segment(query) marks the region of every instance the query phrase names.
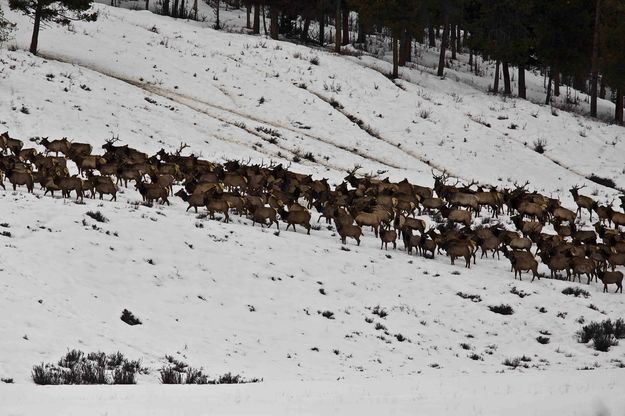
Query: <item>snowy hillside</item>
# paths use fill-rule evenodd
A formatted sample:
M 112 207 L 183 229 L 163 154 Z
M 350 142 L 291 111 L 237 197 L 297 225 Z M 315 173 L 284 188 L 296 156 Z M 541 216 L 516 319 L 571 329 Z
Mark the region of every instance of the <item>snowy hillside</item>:
M 182 409 L 194 415 L 206 400 L 224 413 L 271 414 L 371 414 L 390 409 L 402 414 L 422 403 L 426 414 L 519 414 L 544 414 L 560 410 L 567 414 L 622 414 L 625 408 L 618 395 L 624 386 L 625 345 L 617 345 L 604 354 L 576 341 L 583 322 L 625 317 L 625 298 L 590 285 L 548 279 L 515 281 L 507 259 L 479 259 L 471 269 L 451 265 L 443 254 L 430 261 L 399 250 L 380 251 L 379 242 L 367 228 L 362 244 L 341 246 L 339 236 L 322 221 L 312 232 L 263 229 L 234 214 L 228 224 L 186 212 L 187 204 L 172 196 L 170 206 L 145 207 L 133 187 L 123 188 L 116 202 L 85 199 L 84 204 L 23 189 L 14 192 L 6 180 L 7 190 L 0 190 L 1 229 L 0 272 L 0 378 L 13 378 L 16 386 L 0 385 L 0 414 L 40 414 L 33 397 L 50 404 L 51 414 L 157 414 L 154 409 Z M 530 188 L 561 199 L 564 205 L 573 208 L 569 187 L 584 184 L 597 200 L 608 203 L 618 192 L 585 179 L 592 174 L 614 180 L 618 188 L 625 188 L 625 129 L 525 101 L 485 95 L 488 79 L 451 69 L 443 81 L 422 67 L 404 68 L 397 83 L 385 77 L 391 64 L 371 57 L 337 56 L 324 51 L 258 37 L 214 31 L 196 23 L 97 5 L 101 17 L 94 23 L 74 23 L 72 30 L 47 27 L 40 37 L 40 58 L 26 53 L 31 28 L 28 18 L 6 11 L 6 18 L 18 24 L 13 42 L 17 50 L 0 49 L 0 129 L 41 150 L 29 137 L 67 138 L 93 144 L 95 153 L 112 136 L 149 154 L 189 144 L 187 151 L 214 161 L 233 159 L 291 164 L 289 169 L 339 184 L 349 168 L 362 165 L 360 172 L 432 186 L 432 169 L 446 170 L 458 178 L 504 187 L 529 180 Z M 55 362 L 71 348 L 91 351 L 122 352 L 151 369 L 135 387 L 46 389 L 33 386 L 30 372 L 34 363 Z M 157 373 L 168 353 L 214 375 L 230 372 L 265 379 L 260 385 L 184 387 L 161 392 Z M 566 296 L 561 291 L 570 285 L 590 291 L 590 298 Z M 128 308 L 144 322 L 130 327 L 118 318 Z M 489 306 L 509 304 L 515 313 L 507 317 L 490 311 Z M 529 88 L 538 94 L 543 79 L 529 75 Z M 99 210 L 108 221 L 101 224 L 85 214 Z M 102 412 L 84 406 L 84 401 L 103 401 Z M 532 150 L 538 140 L 547 141 L 544 155 Z M 517 368 L 503 364 L 523 357 Z M 478 302 L 457 295 L 479 295 Z M 536 342 L 540 335 L 550 338 L 547 344 Z M 63 400 L 76 406 L 67 413 Z

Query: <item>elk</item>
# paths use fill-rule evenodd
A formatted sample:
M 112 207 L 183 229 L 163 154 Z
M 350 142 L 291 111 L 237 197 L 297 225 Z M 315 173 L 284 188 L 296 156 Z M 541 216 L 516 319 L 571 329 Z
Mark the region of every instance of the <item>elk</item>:
M 611 212 L 610 217 L 612 224 L 613 222 L 616 229 L 617 229 L 621 226 L 625 226 L 625 214 L 620 212 L 617 212 L 611 209 Z
M 85 171 L 91 171 L 95 169 L 99 169 L 99 168 L 107 163 L 106 159 L 100 156 L 94 155 L 88 155 L 84 156 L 80 155 L 76 155 L 73 159 L 77 166 L 80 174 Z
M 557 272 L 565 270 L 567 276 L 567 280 L 570 280 L 570 270 L 571 266 L 569 258 L 563 254 L 557 253 L 553 255 L 549 255 L 548 253 L 542 252 L 539 255 L 544 264 L 550 269 L 551 277 L 552 279 L 557 277 Z
M 429 197 L 428 198 L 424 198 L 421 203 L 423 207 L 427 212 L 431 212 L 433 210 L 439 210 L 444 207 L 445 203 L 441 198 L 437 198 Z
M 31 173 L 26 171 L 20 171 L 13 169 L 7 169 L 5 173 L 8 180 L 13 185 L 13 189 L 15 192 L 17 185 L 25 185 L 29 193 L 32 193 L 34 188 L 34 181 L 33 177 Z
M 528 252 L 516 250 L 510 251 L 507 248 L 503 247 L 504 256 L 508 258 L 515 273 L 515 280 L 518 273 L 519 280 L 522 280 L 521 276 L 523 271 L 531 271 L 533 275 L 532 283 L 537 276 L 540 281 L 540 276 L 537 271 L 538 263 L 532 254 Z
M 82 201 L 84 196 L 83 187 L 83 183 L 81 179 L 76 177 L 55 177 L 54 182 L 60 189 L 64 198 L 69 198 L 71 191 L 76 191 L 76 200 L 80 199 Z
M 518 205 L 517 210 L 522 216 L 526 216 L 528 217 L 537 219 L 539 221 L 544 222 L 546 209 L 546 206 L 533 202 L 523 201 Z
M 395 230 L 391 230 L 387 229 L 382 226 L 380 230 L 381 250 L 384 246 L 388 251 L 388 244 L 389 242 L 393 244 L 393 249 L 396 249 L 396 245 L 397 233 Z
M 93 188 L 94 192 L 99 194 L 99 199 L 103 199 L 103 194 L 112 195 L 110 201 L 116 201 L 117 187 L 109 176 L 92 176 L 88 179 L 93 183 L 94 187 Z
M 590 215 L 590 219 L 592 222 L 592 215 L 593 209 L 597 204 L 593 199 L 587 196 L 581 195 L 577 192 L 585 187 L 585 185 L 581 187 L 577 186 L 573 186 L 569 191 L 572 195 L 576 204 L 578 207 L 577 212 L 577 216 L 581 216 L 582 209 L 586 209 Z
M 478 211 L 484 206 L 490 207 L 496 218 L 503 208 L 503 195 L 499 192 L 493 187 L 490 192 L 486 192 L 479 190 L 474 194 L 478 201 Z
M 575 224 L 571 224 L 570 227 L 571 227 L 572 235 L 573 242 L 577 244 L 581 243 L 594 244 L 596 243 L 597 234 L 593 231 L 589 230 L 577 230 Z
M 558 224 L 564 221 L 568 222 L 569 224 L 573 224 L 577 216 L 575 212 L 566 208 L 562 207 L 558 207 L 553 210 L 553 218 Z
M 419 240 L 418 246 L 423 257 L 427 257 L 426 254 L 427 252 L 431 252 L 433 260 L 435 257 L 435 252 L 437 248 L 437 244 L 435 240 L 431 238 L 428 238 L 428 234 L 422 234 Z
M 3 154 L 8 148 L 16 156 L 18 156 L 23 146 L 23 142 L 20 140 L 11 138 L 7 132 L 0 134 L 0 146 L 3 150 Z
M 517 215 L 512 217 L 511 218 L 513 222 L 517 229 L 521 231 L 524 236 L 527 237 L 530 235 L 540 234 L 542 230 L 543 226 L 540 222 L 536 221 L 523 221 L 521 216 Z
M 50 142 L 47 137 L 43 137 L 39 143 L 46 148 L 46 155 L 51 152 L 55 152 L 55 154 L 58 158 L 58 153 L 60 152 L 66 155 L 68 154 L 70 145 L 69 141 L 66 138 L 54 140 Z
M 212 219 L 215 219 L 215 212 L 221 212 L 224 216 L 224 222 L 229 223 L 229 211 L 230 207 L 227 201 L 220 198 L 213 198 L 208 192 L 206 195 L 206 207 L 209 213 L 209 217 Z
M 583 257 L 576 257 L 576 256 L 572 258 L 571 263 L 573 274 L 573 281 L 575 280 L 575 276 L 577 276 L 579 282 L 581 283 L 581 275 L 585 273 L 588 279 L 587 284 L 590 284 L 592 278 L 595 274 L 595 264 L 593 260 Z
M 408 254 L 412 254 L 412 249 L 415 247 L 420 255 L 421 251 L 419 247 L 419 243 L 421 236 L 419 235 L 413 235 L 413 231 L 410 227 L 405 227 L 401 230 L 400 234 L 402 238 L 404 244 L 404 248 Z
M 443 242 L 440 246 L 447 254 L 451 259 L 451 264 L 454 265 L 455 263 L 455 259 L 459 257 L 464 257 L 465 261 L 465 268 L 471 268 L 471 257 L 473 257 L 475 263 L 475 255 L 476 247 L 475 243 L 471 240 L 465 240 L 451 239 Z
M 355 221 L 357 225 L 361 227 L 366 226 L 371 226 L 376 238 L 378 237 L 378 230 L 380 226 L 381 220 L 377 213 L 370 213 L 362 212 L 355 217 Z
M 597 272 L 599 278 L 604 285 L 603 293 L 608 292 L 608 284 L 616 284 L 617 288 L 614 293 L 616 293 L 620 290 L 621 293 L 623 293 L 622 283 L 623 279 L 623 273 L 619 271 L 611 271 L 613 272 L 605 271 L 601 271 L 601 270 Z
M 295 232 L 295 224 L 304 226 L 307 230 L 307 234 L 310 234 L 311 227 L 310 223 L 311 215 L 309 211 L 307 210 L 286 211 L 284 208 L 280 208 L 279 212 L 282 219 L 284 221 L 287 223 L 287 231 L 290 226 L 292 226 Z
M 607 258 L 607 262 L 610 266 L 613 272 L 615 270 L 616 266 L 624 266 L 625 264 L 625 253 L 613 253 Z
M 174 176 L 169 174 L 160 175 L 152 174 L 150 177 L 151 182 L 159 185 L 163 187 L 168 190 L 168 194 L 173 195 L 173 185 L 175 181 Z
M 599 220 L 601 224 L 605 224 L 606 220 L 608 223 L 608 225 L 611 225 L 611 219 L 613 211 L 612 206 L 613 200 L 607 205 L 601 205 L 597 204 L 592 208 L 596 213 Z
M 198 212 L 198 208 L 206 205 L 205 201 L 206 199 L 204 193 L 195 193 L 190 195 L 186 193 L 182 188 L 173 195 L 180 197 L 181 199 L 189 204 L 186 210 L 187 213 L 190 208 L 194 208 L 196 213 Z
M 360 239 L 362 235 L 362 230 L 359 226 L 351 224 L 343 224 L 339 221 L 335 220 L 336 229 L 340 237 L 343 244 L 346 244 L 347 237 L 349 237 L 356 240 L 358 247 L 360 244 Z
M 479 200 L 475 195 L 461 192 L 455 192 L 451 193 L 447 199 L 451 207 L 459 207 L 468 208 L 477 214 L 478 210 Z
M 406 228 L 419 231 L 420 233 L 424 232 L 426 225 L 424 220 L 408 217 L 398 213 L 395 217 L 393 223 L 395 230 L 402 230 Z
M 481 249 L 482 253 L 480 258 L 483 258 L 485 254 L 487 256 L 487 251 L 493 251 L 492 257 L 494 258 L 496 252 L 498 259 L 501 259 L 499 254 L 500 250 L 501 242 L 499 238 L 493 235 L 489 237 L 483 238 L 478 237 L 477 242 L 477 246 Z
M 441 214 L 446 218 L 453 223 L 462 223 L 467 227 L 471 227 L 472 217 L 469 211 L 458 209 L 451 209 L 444 206 L 441 210 Z
M 70 142 L 69 145 L 68 150 L 66 154 L 71 160 L 78 157 L 85 157 L 90 155 L 93 149 L 91 145 L 87 143 Z
M 157 184 L 145 183 L 140 180 L 136 183 L 135 187 L 139 192 L 142 196 L 144 202 L 151 204 L 156 200 L 160 199 L 162 204 L 170 205 L 170 202 L 168 200 L 168 190 L 161 186 Z
M 525 250 L 528 252 L 531 252 L 532 242 L 530 239 L 522 237 L 517 237 L 511 239 L 508 245 L 514 250 Z
M 252 218 L 253 222 L 252 225 L 254 226 L 256 222 L 260 223 L 261 227 L 266 224 L 267 220 L 269 220 L 269 224 L 268 227 L 271 227 L 272 224 L 275 223 L 278 230 L 279 230 L 279 224 L 277 220 L 277 211 L 271 207 L 259 206 L 253 211 Z

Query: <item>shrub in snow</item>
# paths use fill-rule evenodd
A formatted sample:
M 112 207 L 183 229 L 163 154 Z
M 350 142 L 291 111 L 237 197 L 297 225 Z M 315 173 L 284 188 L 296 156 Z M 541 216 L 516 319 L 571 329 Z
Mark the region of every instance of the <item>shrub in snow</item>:
M 539 342 L 539 343 L 545 345 L 543 344 L 548 344 L 550 342 L 550 338 L 542 336 L 540 336 L 535 339 Z
M 136 373 L 147 371 L 141 367 L 140 362 L 127 360 L 121 353 L 107 355 L 103 352 L 91 353 L 85 356 L 84 352 L 77 350 L 72 350 L 59 360 L 57 365 L 42 363 L 33 367 L 32 374 L 33 381 L 37 384 L 48 385 L 71 384 L 136 384 Z
M 474 302 L 481 302 L 481 297 L 478 295 L 467 294 L 462 292 L 457 292 L 456 295 L 459 296 L 464 299 L 469 299 Z
M 122 321 L 131 326 L 138 325 L 142 324 L 142 322 L 136 317 L 130 311 L 126 309 L 124 309 L 120 318 Z
M 537 139 L 539 140 L 534 141 L 533 146 L 533 150 L 540 154 L 542 154 L 545 152 L 547 144 L 546 140 L 542 139 Z
M 578 287 L 566 287 L 562 292 L 563 294 L 568 295 L 572 295 L 576 297 L 578 297 L 582 296 L 586 298 L 590 297 L 590 293 L 587 291 Z
M 175 370 L 172 366 L 167 366 L 160 369 L 160 380 L 162 384 L 183 384 L 183 376 L 182 372 Z
M 99 211 L 94 212 L 92 211 L 88 211 L 86 214 L 86 215 L 99 222 L 103 223 L 108 222 L 108 219 Z
M 504 315 L 512 315 L 514 312 L 513 308 L 509 305 L 503 304 L 499 305 L 497 305 L 489 306 L 489 309 L 493 312 Z
M 592 322 L 587 325 L 583 326 L 581 330 L 577 333 L 579 343 L 587 343 L 592 340 L 594 349 L 599 351 L 606 352 L 609 350 L 610 346 L 618 345 L 618 339 L 622 339 L 625 338 L 625 321 L 619 318 L 618 320 L 613 323 L 610 319 L 602 322 Z

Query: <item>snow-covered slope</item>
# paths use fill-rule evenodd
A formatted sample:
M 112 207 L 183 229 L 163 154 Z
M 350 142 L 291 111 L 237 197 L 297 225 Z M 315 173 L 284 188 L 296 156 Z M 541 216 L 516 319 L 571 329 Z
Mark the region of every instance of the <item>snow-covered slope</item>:
M 237 216 L 230 224 L 195 217 L 179 199 L 170 206 L 143 207 L 138 193 L 129 187 L 113 202 L 85 199 L 85 205 L 19 189 L 0 191 L 3 232 L 0 260 L 0 334 L 0 375 L 25 385 L 26 393 L 0 387 L 0 399 L 12 400 L 10 410 L 21 415 L 19 398 L 29 394 L 32 364 L 56 361 L 68 348 L 123 352 L 131 358 L 140 358 L 153 372 L 138 379 L 141 384 L 156 384 L 165 354 L 172 354 L 214 375 L 230 371 L 259 378 L 289 395 L 288 383 L 299 381 L 294 397 L 305 397 L 309 388 L 315 403 L 339 378 L 363 397 L 393 377 L 410 383 L 418 375 L 436 383 L 460 374 L 536 372 L 524 380 L 523 397 L 532 397 L 530 385 L 546 371 L 549 379 L 586 389 L 616 412 L 623 404 L 609 398 L 613 393 L 578 369 L 597 368 L 615 390 L 624 385 L 618 371 L 607 371 L 625 362 L 625 346 L 616 346 L 604 354 L 576 341 L 580 323 L 624 316 L 625 304 L 622 295 L 603 294 L 598 283 L 589 285 L 590 299 L 574 298 L 560 293 L 573 283 L 548 280 L 514 282 L 507 260 L 481 259 L 470 270 L 450 265 L 447 257 L 428 260 L 399 251 L 379 251 L 378 241 L 368 230 L 360 248 L 350 243 L 344 251 L 337 236 L 324 225 L 310 234 L 262 229 Z M 339 57 L 323 51 L 257 37 L 218 32 L 193 23 L 98 5 L 100 17 L 97 23 L 74 23 L 72 32 L 51 26 L 42 33 L 39 59 L 21 51 L 0 50 L 0 120 L 15 138 L 65 137 L 99 146 L 110 136 L 150 153 L 188 143 L 191 151 L 211 160 L 291 161 L 295 155 L 313 153 L 315 162 L 304 159 L 289 168 L 339 182 L 347 169 L 359 164 L 363 171 L 431 186 L 431 168 L 444 169 L 459 177 L 502 186 L 529 179 L 532 188 L 560 197 L 570 207 L 569 186 L 586 183 L 601 201 L 613 199 L 615 191 L 585 180 L 591 174 L 612 179 L 625 188 L 623 129 L 587 119 L 520 100 L 487 96 L 481 90 L 485 80 L 454 70 L 443 81 L 423 69 L 405 69 L 396 84 L 383 75 L 389 63 L 369 57 Z M 19 24 L 13 43 L 23 49 L 28 43 L 30 26 L 27 18 L 8 12 L 7 17 Z M 508 379 L 505 375 L 484 380 L 483 401 Z M 136 314 L 144 325 L 130 327 L 118 319 L 124 307 Z M 512 316 L 497 315 L 487 307 L 507 303 L 516 311 Z M 509 369 L 502 361 L 523 356 L 527 368 Z M 264 387 L 247 386 L 240 392 L 255 401 Z M 399 412 L 414 391 L 398 387 Z M 547 140 L 547 151 L 542 156 L 532 150 L 534 140 Z M 109 221 L 97 223 L 85 212 L 99 210 Z M 459 414 L 451 404 L 449 408 L 433 407 L 432 413 Z M 481 303 L 461 298 L 457 292 L 481 296 Z M 551 342 L 543 346 L 535 339 L 547 331 Z M 389 313 L 384 318 L 372 313 L 377 306 Z M 579 400 L 570 400 L 566 408 L 578 410 Z M 350 397 L 349 388 L 329 397 Z M 373 414 L 377 406 L 363 407 L 360 411 Z M 534 89 L 541 79 L 528 77 Z M 553 391 L 569 398 L 570 392 Z

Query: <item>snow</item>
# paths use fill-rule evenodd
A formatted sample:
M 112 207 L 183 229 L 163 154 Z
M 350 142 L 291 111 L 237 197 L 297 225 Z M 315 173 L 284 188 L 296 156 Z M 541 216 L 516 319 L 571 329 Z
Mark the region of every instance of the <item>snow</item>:
M 602 294 L 602 287 L 547 279 L 515 281 L 506 260 L 480 259 L 470 270 L 451 265 L 444 255 L 430 261 L 398 250 L 382 251 L 369 229 L 360 247 L 349 241 L 344 251 L 336 234 L 323 223 L 308 236 L 300 227 L 296 232 L 252 227 L 249 220 L 232 215 L 232 224 L 197 217 L 176 197 L 170 206 L 143 207 L 134 188 L 122 189 L 116 202 L 85 199 L 85 205 L 23 189 L 0 191 L 0 211 L 10 237 L 0 237 L 0 307 L 0 376 L 14 378 L 16 385 L 0 385 L 0 414 L 82 414 L 251 414 L 405 414 L 418 409 L 421 414 L 623 414 L 623 400 L 617 395 L 625 383 L 619 369 L 625 361 L 625 347 L 620 345 L 603 354 L 577 342 L 576 331 L 586 322 L 622 317 L 625 307 L 622 295 Z M 625 187 L 623 129 L 562 111 L 522 100 L 485 95 L 489 79 L 474 76 L 459 62 L 442 81 L 427 68 L 434 52 L 424 49 L 415 68 L 402 68 L 402 79 L 394 83 L 382 74 L 391 70 L 388 62 L 368 56 L 350 57 L 259 37 L 214 31 L 203 24 L 99 5 L 100 17 L 96 23 L 74 23 L 72 30 L 47 27 L 40 37 L 40 58 L 26 54 L 30 32 L 29 19 L 8 11 L 6 17 L 19 24 L 13 43 L 19 50 L 0 49 L 0 121 L 12 136 L 24 139 L 45 136 L 93 143 L 95 151 L 111 136 L 151 154 L 162 148 L 172 152 L 184 141 L 194 153 L 210 160 L 291 161 L 296 154 L 312 153 L 317 161 L 292 162 L 290 169 L 340 182 L 348 169 L 360 164 L 361 171 L 432 186 L 431 168 L 445 169 L 461 178 L 504 187 L 529 179 L 531 188 L 559 198 L 571 208 L 570 186 L 583 183 L 603 203 L 615 198 L 617 192 L 584 179 L 591 174 L 614 179 L 618 187 Z M 40 387 L 32 385 L 30 369 L 39 362 L 55 362 L 70 348 L 92 351 L 121 352 L 152 369 L 132 387 Z M 213 375 L 231 372 L 264 379 L 263 383 L 241 386 L 160 386 L 157 376 L 169 353 Z M 561 293 L 567 286 L 580 286 L 590 292 L 591 298 L 574 298 Z M 118 318 L 126 307 L 144 323 L 130 328 Z M 537 102 L 542 79 L 528 73 L 530 97 Z M 527 356 L 527 368 L 512 369 L 502 364 L 507 358 Z M 487 307 L 509 303 L 516 313 L 501 317 Z M 531 149 L 534 140 L 547 140 L 547 151 L 542 156 Z M 85 213 L 98 210 L 110 221 L 98 224 Z M 481 303 L 460 298 L 456 292 L 480 295 Z M 543 346 L 534 339 L 547 330 L 551 342 Z M 371 312 L 377 305 L 389 313 L 383 319 Z M 360 118 L 368 132 L 346 116 Z M 522 298 L 511 292 L 512 287 L 529 295 Z M 335 320 L 321 316 L 323 311 L 333 311 Z M 280 137 L 270 141 L 269 128 Z M 334 109 L 331 98 L 344 107 Z

